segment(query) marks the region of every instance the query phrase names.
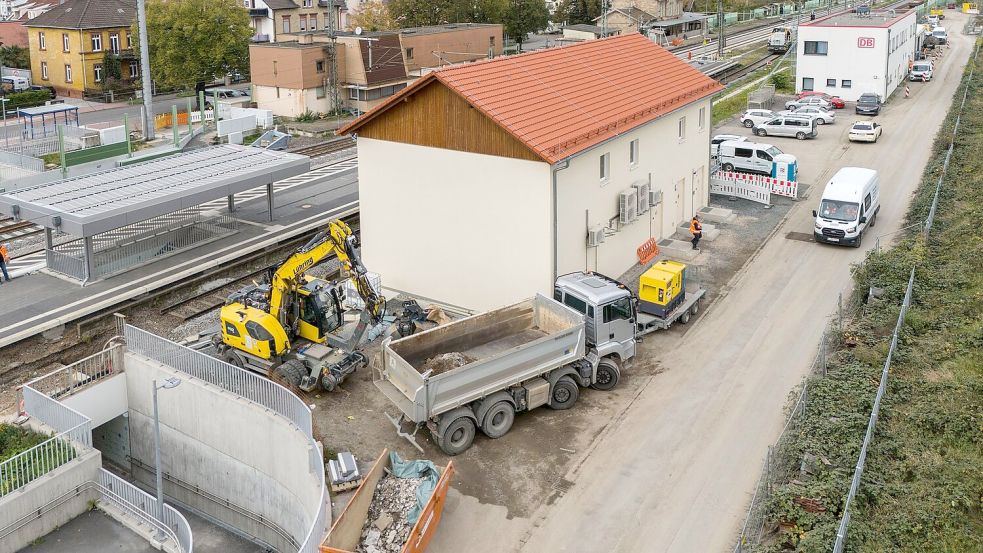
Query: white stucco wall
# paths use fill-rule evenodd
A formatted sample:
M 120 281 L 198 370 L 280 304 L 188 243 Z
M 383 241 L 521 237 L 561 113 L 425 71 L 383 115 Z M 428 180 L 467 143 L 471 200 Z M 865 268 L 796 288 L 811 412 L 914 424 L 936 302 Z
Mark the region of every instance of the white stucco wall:
M 117 373 L 61 400 L 62 403 L 91 419 L 93 429 L 127 412 L 128 408 L 127 402 L 126 379 L 124 373 Z
M 708 204 L 707 167 L 709 157 L 710 119 L 710 100 L 706 99 L 687 106 L 580 154 L 571 160 L 569 167 L 557 172 L 558 275 L 589 268 L 616 278 L 637 263 L 636 249 L 650 237 L 658 239 L 672 235 L 679 224 L 690 219 L 699 208 Z M 632 223 L 620 227 L 616 220 L 610 223 L 617 231 L 597 248 L 587 248 L 586 237 L 588 228 L 598 225 L 606 226 L 619 214 L 619 193 L 640 181 L 649 181 L 653 190 L 663 190 L 662 205 L 655 206 Z M 610 177 L 605 184 L 600 181 L 600 156 L 610 154 Z M 639 157 L 637 166 L 631 167 L 629 154 L 630 142 L 639 139 Z M 678 138 L 679 119 L 686 117 L 684 140 Z M 705 109 L 702 130 L 699 123 L 700 108 Z
M 796 91 L 803 91 L 803 78 L 814 78 L 814 90 L 840 96 L 843 100 L 853 101 L 866 92 L 874 92 L 885 98 L 902 82 L 907 74 L 908 60 L 913 58 L 917 47 L 916 34 L 916 14 L 912 12 L 889 27 L 823 26 L 801 25 L 798 32 L 796 82 Z M 828 55 L 805 54 L 805 41 L 826 41 L 828 45 Z M 842 80 L 852 80 L 850 88 L 843 88 Z M 827 85 L 827 79 L 836 79 L 836 86 Z M 863 44 L 868 46 L 873 39 L 873 47 L 860 47 L 862 39 L 866 39 Z
M 295 117 L 303 113 L 307 110 L 323 113 L 329 111 L 329 98 L 316 98 L 316 89 L 294 89 L 279 87 L 279 97 L 277 93 L 277 87 L 253 85 L 253 93 L 252 100 L 256 102 L 258 108 L 270 110 L 277 116 Z
M 490 309 L 552 290 L 551 178 L 548 164 L 398 143 L 359 137 L 358 142 L 361 241 L 364 262 L 371 271 L 380 273 L 386 287 L 476 310 Z

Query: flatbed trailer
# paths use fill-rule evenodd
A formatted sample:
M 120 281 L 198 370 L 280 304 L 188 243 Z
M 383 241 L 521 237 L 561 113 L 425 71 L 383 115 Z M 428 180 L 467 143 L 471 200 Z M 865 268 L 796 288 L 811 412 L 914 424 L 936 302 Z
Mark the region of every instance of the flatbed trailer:
M 656 331 L 668 329 L 677 320 L 683 324 L 687 324 L 691 316 L 695 316 L 699 310 L 699 305 L 706 292 L 704 288 L 699 288 L 693 291 L 688 291 L 684 300 L 672 311 L 664 318 L 640 312 L 637 313 L 636 328 L 636 335 L 640 337 Z

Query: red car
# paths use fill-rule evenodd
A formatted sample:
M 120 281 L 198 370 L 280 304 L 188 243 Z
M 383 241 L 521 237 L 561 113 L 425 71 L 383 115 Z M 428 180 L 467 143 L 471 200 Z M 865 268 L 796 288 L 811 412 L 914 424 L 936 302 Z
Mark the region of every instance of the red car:
M 796 99 L 802 99 L 809 96 L 820 96 L 832 105 L 835 109 L 842 109 L 845 107 L 845 103 L 843 99 L 839 97 L 816 91 L 804 91 L 799 93 Z

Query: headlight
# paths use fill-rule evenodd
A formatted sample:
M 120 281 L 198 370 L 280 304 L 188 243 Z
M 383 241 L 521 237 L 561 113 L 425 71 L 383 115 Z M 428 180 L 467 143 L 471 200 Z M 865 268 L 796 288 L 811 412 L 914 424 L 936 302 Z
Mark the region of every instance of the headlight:
M 815 226 L 815 230 L 820 231 L 822 230 L 821 224 L 815 223 L 814 228 Z
M 857 229 L 857 227 L 855 226 L 850 228 L 845 232 L 850 233 L 852 233 L 856 231 Z

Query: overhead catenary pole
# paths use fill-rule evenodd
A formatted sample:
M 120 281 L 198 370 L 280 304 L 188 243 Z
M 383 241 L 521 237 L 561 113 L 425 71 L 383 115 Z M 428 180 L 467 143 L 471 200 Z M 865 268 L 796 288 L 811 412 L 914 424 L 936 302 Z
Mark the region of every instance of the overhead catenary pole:
M 150 70 L 148 33 L 147 29 L 145 0 L 137 0 L 137 11 L 139 36 L 140 58 L 144 107 L 144 138 L 152 141 L 155 137 L 154 117 L 152 101 L 153 97 L 151 73 Z
M 718 59 L 723 59 L 724 41 L 724 21 L 723 0 L 718 0 L 717 5 L 718 6 L 717 13 L 717 24 L 718 38 L 717 49 Z

